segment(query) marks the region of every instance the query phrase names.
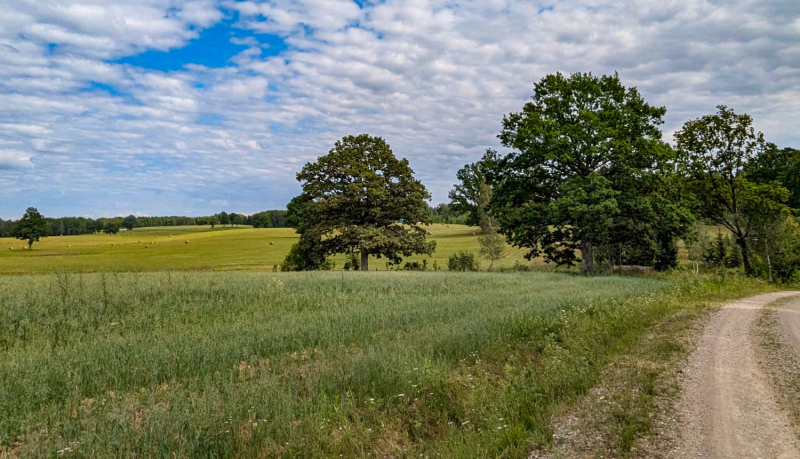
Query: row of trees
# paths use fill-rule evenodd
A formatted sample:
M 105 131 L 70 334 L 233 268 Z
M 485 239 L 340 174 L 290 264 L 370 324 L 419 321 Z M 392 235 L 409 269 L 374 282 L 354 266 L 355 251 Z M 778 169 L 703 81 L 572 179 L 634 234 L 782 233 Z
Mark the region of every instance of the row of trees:
M 744 269 L 749 275 L 771 270 L 780 257 L 784 279 L 796 275 L 800 264 L 800 239 L 786 237 L 798 231 L 793 218 L 800 200 L 800 151 L 778 148 L 752 127 L 752 118 L 719 105 L 717 113 L 686 122 L 675 135 L 675 148 L 661 140 L 660 126 L 666 109 L 648 105 L 635 88 L 624 88 L 617 75 L 597 77 L 590 74 L 550 75 L 535 85 L 533 99 L 519 112 L 505 116 L 499 140 L 512 151 L 504 156 L 490 149 L 481 160 L 458 171 L 459 182 L 450 194 L 453 209 L 470 214 L 469 223 L 477 224 L 484 212 L 497 220 L 497 228 L 511 244 L 528 249 L 527 258 L 543 255 L 546 261 L 571 266 L 580 261 L 584 273 L 596 270 L 596 262 L 653 266 L 660 270 L 677 267 L 678 239 L 692 242 L 699 237 L 694 223 L 700 218 L 727 229 L 738 248 Z
M 251 225 L 256 228 L 287 227 L 285 210 L 271 210 L 249 215 L 223 212 L 209 216 L 197 217 L 175 216 L 134 216 L 92 219 L 84 217 L 42 218 L 48 228 L 38 226 L 39 237 L 90 234 L 101 232 L 116 234 L 122 227 L 128 230 L 143 227 L 197 225 L 235 225 Z M 23 220 L 17 221 L 0 219 L 0 237 L 15 237 L 22 232 L 29 231 L 22 227 L 17 228 Z M 41 216 L 37 209 L 36 214 Z
M 425 240 L 426 231 L 422 226 L 435 218 L 461 218 L 466 224 L 481 226 L 481 252 L 493 262 L 504 253 L 503 237 L 514 246 L 528 249 L 527 258 L 543 256 L 547 262 L 570 266 L 580 263 L 583 272 L 594 272 L 598 264 L 651 266 L 661 271 L 678 266 L 678 241 L 694 242 L 700 237 L 695 225 L 699 218 L 723 227 L 730 233 L 746 273 L 758 274 L 765 269 L 788 279 L 800 272 L 800 241 L 794 215 L 800 200 L 800 153 L 792 149 L 780 150 L 752 127 L 752 118 L 719 105 L 717 113 L 686 122 L 675 136 L 675 147 L 662 140 L 661 126 L 667 109 L 649 105 L 635 88 L 624 88 L 618 76 L 568 75 L 552 74 L 535 84 L 533 97 L 521 111 L 504 116 L 499 140 L 510 152 L 504 155 L 489 149 L 481 160 L 458 171 L 458 183 L 450 194 L 451 204 L 431 209 L 424 204 L 430 195 L 404 160 L 398 160 L 383 139 L 366 135 L 343 137 L 326 156 L 306 165 L 297 176 L 304 191 L 288 205 L 287 220 L 302 236 L 284 263 L 285 270 L 320 269 L 330 266 L 326 257 L 338 253 L 350 254 L 351 264 L 368 270 L 369 254 L 398 263 L 403 256 L 432 253 L 435 246 Z

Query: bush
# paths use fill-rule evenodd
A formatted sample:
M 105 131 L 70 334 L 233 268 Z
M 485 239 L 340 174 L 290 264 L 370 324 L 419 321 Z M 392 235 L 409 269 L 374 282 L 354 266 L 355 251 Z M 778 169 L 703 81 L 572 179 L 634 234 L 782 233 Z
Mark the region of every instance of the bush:
M 450 256 L 448 262 L 448 269 L 451 271 L 478 271 L 479 268 L 476 257 L 472 252 L 460 251 Z
M 300 240 L 291 247 L 290 251 L 286 256 L 280 267 L 281 271 L 298 271 L 321 270 L 329 270 L 333 269 L 333 262 L 328 259 L 319 240 L 311 237 L 301 236 Z

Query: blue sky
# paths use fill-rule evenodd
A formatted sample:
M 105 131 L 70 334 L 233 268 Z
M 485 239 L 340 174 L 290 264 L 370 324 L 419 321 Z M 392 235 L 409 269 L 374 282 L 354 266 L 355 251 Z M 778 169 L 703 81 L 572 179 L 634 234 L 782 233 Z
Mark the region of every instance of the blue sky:
M 696 0 L 618 2 L 610 0 L 518 1 L 413 0 L 372 2 L 347 0 L 137 0 L 0 0 L 0 180 L 0 218 L 17 218 L 30 205 L 51 216 L 75 215 L 170 214 L 200 215 L 223 210 L 249 213 L 282 206 L 300 190 L 294 176 L 304 163 L 326 152 L 340 136 L 365 132 L 386 138 L 398 156 L 406 157 L 438 203 L 445 200 L 458 168 L 479 158 L 485 148 L 499 148 L 497 138 L 503 114 L 519 110 L 531 93 L 532 83 L 551 72 L 619 73 L 625 84 L 637 86 L 650 103 L 668 107 L 664 133 L 667 140 L 684 121 L 712 112 L 718 103 L 755 116 L 756 127 L 781 146 L 800 146 L 796 128 L 800 111 L 800 3 L 788 0 L 723 2 Z

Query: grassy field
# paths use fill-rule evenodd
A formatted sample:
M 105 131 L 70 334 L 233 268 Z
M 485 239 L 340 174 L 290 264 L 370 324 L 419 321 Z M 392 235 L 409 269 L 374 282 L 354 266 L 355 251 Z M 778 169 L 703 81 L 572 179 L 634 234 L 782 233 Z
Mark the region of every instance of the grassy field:
M 297 237 L 291 229 L 179 227 L 143 229 L 112 235 L 51 237 L 23 251 L 19 240 L 0 240 L 13 249 L 0 251 L 0 319 L 0 458 L 31 457 L 527 457 L 531 450 L 550 444 L 552 416 L 597 384 L 608 362 L 630 353 L 651 327 L 703 300 L 734 297 L 765 286 L 677 275 L 656 278 L 600 276 L 590 277 L 544 272 L 472 273 L 424 272 L 339 272 L 271 273 Z M 473 227 L 436 225 L 429 228 L 438 245 L 436 256 L 424 258 L 446 269 L 447 256 L 459 250 L 478 251 Z M 510 250 L 501 267 L 523 261 L 521 250 Z M 621 422 L 621 432 L 646 432 L 639 420 L 633 430 Z M 638 411 L 650 409 L 645 400 Z M 386 268 L 381 259 L 372 266 Z
M 181 270 L 272 270 L 274 265 L 279 264 L 298 237 L 293 229 L 283 228 L 254 229 L 248 227 L 230 228 L 199 226 L 140 228 L 131 231 L 123 231 L 116 235 L 105 234 L 51 237 L 34 244 L 32 251 L 23 250 L 24 241 L 0 237 L 0 274 L 52 273 L 55 269 L 75 272 Z M 448 256 L 462 249 L 478 253 L 477 229 L 461 225 L 431 225 L 429 238 L 437 242 L 437 249 L 433 256 L 410 256 L 410 261 L 427 259 L 429 268 L 436 262 L 440 268 L 446 269 Z M 524 250 L 508 247 L 508 257 L 498 262 L 496 266 L 511 266 L 517 262 L 526 262 L 523 257 Z M 370 264 L 373 269 L 386 270 L 385 259 L 373 259 Z M 333 257 L 338 269 L 344 265 L 345 256 Z M 482 263 L 488 267 L 488 260 Z
M 581 392 L 595 380 L 599 364 L 658 315 L 652 295 L 669 288 L 669 282 L 644 278 L 590 277 L 542 273 L 193 273 L 189 272 L 0 276 L 0 445 L 20 456 L 70 455 L 103 457 L 300 457 L 440 455 L 446 457 L 521 456 L 535 444 L 546 440 L 548 414 L 558 400 Z

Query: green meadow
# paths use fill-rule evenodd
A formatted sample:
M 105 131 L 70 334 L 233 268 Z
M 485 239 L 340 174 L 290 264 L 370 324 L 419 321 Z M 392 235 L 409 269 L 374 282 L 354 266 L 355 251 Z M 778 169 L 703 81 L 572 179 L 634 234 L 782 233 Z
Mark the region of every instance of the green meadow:
M 512 270 L 507 272 L 273 272 L 297 237 L 291 229 L 175 227 L 143 229 L 112 235 L 50 237 L 24 251 L 19 241 L 5 239 L 0 261 L 0 401 L 0 457 L 244 458 L 255 457 L 527 457 L 532 449 L 551 443 L 550 417 L 597 384 L 604 366 L 636 345 L 651 326 L 687 307 L 765 288 L 737 278 L 722 282 L 691 276 L 623 277 Z M 445 269 L 449 253 L 479 249 L 473 227 L 434 224 L 429 230 L 439 246 L 434 257 L 418 257 Z M 521 250 L 510 250 L 501 267 L 525 262 Z
M 211 227 L 205 226 L 184 226 L 177 227 L 139 228 L 114 235 L 102 234 L 50 237 L 34 244 L 32 251 L 24 250 L 24 241 L 8 238 L 0 238 L 0 274 L 50 273 L 57 269 L 75 272 L 179 270 L 272 270 L 275 265 L 279 265 L 299 236 L 290 228 Z M 437 249 L 433 256 L 416 256 L 407 258 L 408 262 L 428 260 L 428 268 L 432 269 L 434 260 L 441 269 L 446 269 L 448 257 L 458 251 L 465 250 L 477 253 L 479 248 L 476 233 L 478 229 L 461 225 L 435 225 L 427 226 L 430 240 L 437 241 Z M 509 267 L 517 263 L 528 263 L 523 257 L 525 250 L 508 247 L 507 257 L 495 264 L 500 267 Z M 370 265 L 373 269 L 386 270 L 386 259 L 373 259 Z M 344 265 L 345 257 L 341 255 L 333 259 L 339 269 Z M 488 266 L 488 260 L 482 264 Z
M 24 456 L 47 456 L 58 452 L 97 457 L 303 457 L 406 455 L 410 452 L 473 455 L 522 452 L 548 435 L 545 419 L 555 399 L 582 391 L 594 379 L 594 368 L 626 333 L 642 327 L 639 319 L 650 317 L 651 309 L 629 309 L 669 286 L 665 281 L 644 278 L 586 277 L 547 273 L 228 273 L 168 272 L 0 277 L 0 350 L 0 442 Z M 580 339 L 592 344 L 578 360 L 558 349 L 574 330 L 585 325 L 592 329 Z M 596 317 L 599 326 L 573 324 L 576 311 Z

